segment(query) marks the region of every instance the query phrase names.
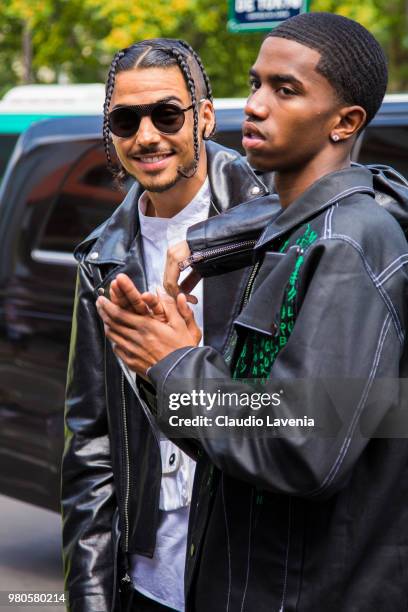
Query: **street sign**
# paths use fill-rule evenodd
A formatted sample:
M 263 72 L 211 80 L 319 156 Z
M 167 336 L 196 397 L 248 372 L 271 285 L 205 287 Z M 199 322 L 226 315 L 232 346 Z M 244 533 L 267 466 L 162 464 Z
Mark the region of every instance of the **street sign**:
M 278 25 L 283 21 L 289 18 L 308 11 L 309 0 L 229 0 L 229 16 L 227 26 L 228 30 L 232 32 L 264 31 L 272 29 Z

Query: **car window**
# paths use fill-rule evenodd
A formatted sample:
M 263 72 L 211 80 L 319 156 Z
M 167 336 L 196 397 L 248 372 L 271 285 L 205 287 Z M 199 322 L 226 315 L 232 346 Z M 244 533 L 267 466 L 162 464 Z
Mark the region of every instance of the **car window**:
M 19 134 L 0 134 L 0 181 L 3 176 L 9 160 L 19 136 Z
M 126 189 L 120 191 L 106 165 L 106 160 L 102 145 L 94 145 L 94 146 L 79 158 L 63 182 L 56 196 L 37 247 L 42 250 L 71 253 L 82 240 L 111 215 L 123 199 Z
M 234 149 L 245 155 L 245 151 L 242 146 L 242 135 L 240 128 L 236 130 L 224 131 L 218 131 L 213 139 L 218 143 L 229 148 Z
M 408 126 L 398 126 L 370 126 L 366 129 L 358 158 L 359 163 L 370 164 L 374 163 L 381 164 L 385 164 L 391 166 L 408 179 Z

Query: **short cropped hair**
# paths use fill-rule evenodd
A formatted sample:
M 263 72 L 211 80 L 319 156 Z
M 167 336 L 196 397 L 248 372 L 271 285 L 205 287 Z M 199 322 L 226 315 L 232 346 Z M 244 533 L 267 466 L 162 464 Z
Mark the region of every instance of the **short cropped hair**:
M 316 70 L 326 78 L 335 90 L 339 99 L 342 103 L 361 106 L 367 113 L 366 125 L 373 119 L 381 104 L 386 90 L 388 78 L 387 61 L 383 49 L 371 33 L 358 22 L 336 14 L 323 12 L 301 14 L 285 21 L 269 33 L 267 37 L 278 37 L 294 41 L 320 52 L 321 58 L 317 65 Z

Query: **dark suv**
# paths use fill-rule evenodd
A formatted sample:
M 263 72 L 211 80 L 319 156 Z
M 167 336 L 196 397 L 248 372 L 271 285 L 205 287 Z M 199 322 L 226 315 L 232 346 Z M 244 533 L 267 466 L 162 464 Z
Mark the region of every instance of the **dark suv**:
M 0 492 L 49 508 L 59 510 L 59 469 L 63 443 L 63 403 L 76 267 L 72 252 L 74 247 L 94 228 L 104 221 L 124 197 L 116 188 L 107 169 L 101 138 L 101 118 L 93 116 L 48 120 L 33 125 L 19 140 L 4 176 L 0 196 Z M 390 96 L 384 103 L 376 118 L 361 136 L 355 148 L 354 158 L 361 163 L 382 163 L 390 165 L 408 178 L 408 96 Z M 242 118 L 242 103 L 227 103 L 217 110 L 218 142 L 240 150 L 240 126 Z

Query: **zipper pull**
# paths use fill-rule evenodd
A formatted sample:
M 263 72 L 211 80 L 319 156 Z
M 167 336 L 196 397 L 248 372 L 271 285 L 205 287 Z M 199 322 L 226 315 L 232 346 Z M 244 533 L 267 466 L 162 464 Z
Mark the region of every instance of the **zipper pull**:
M 132 581 L 127 573 L 121 578 L 121 584 L 125 586 L 126 585 L 127 585 Z
M 181 262 L 178 263 L 179 270 L 183 271 L 194 263 L 197 263 L 211 257 L 231 254 L 239 251 L 243 249 L 248 249 L 255 246 L 257 240 L 245 240 L 229 245 L 211 248 L 201 251 L 197 251 Z
M 182 272 L 193 264 L 203 260 L 204 258 L 204 253 L 200 252 L 196 252 L 191 255 L 182 261 L 178 263 L 179 270 Z

